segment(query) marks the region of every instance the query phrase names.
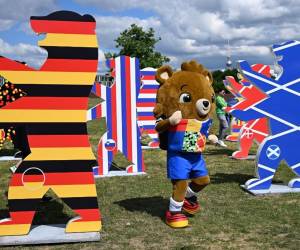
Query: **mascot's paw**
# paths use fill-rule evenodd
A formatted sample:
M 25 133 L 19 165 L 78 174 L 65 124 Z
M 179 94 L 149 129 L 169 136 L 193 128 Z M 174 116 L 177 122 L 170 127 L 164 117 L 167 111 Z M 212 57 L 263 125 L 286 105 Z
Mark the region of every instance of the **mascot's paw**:
M 252 178 L 254 179 L 250 179 L 245 183 L 245 187 L 249 190 L 256 190 L 269 189 L 270 187 L 270 182 L 266 180 L 262 179 L 263 180 L 256 178 Z
M 173 228 L 183 228 L 188 226 L 188 219 L 184 214 L 180 213 L 174 213 L 174 214 L 169 211 L 167 211 L 166 214 L 166 224 Z
M 218 140 L 218 137 L 215 135 L 212 134 L 208 136 L 208 141 L 213 144 L 217 144 Z
M 183 208 L 182 206 L 183 211 L 190 215 L 193 215 L 200 211 L 200 206 L 197 200 L 197 197 L 194 196 L 188 199 L 186 198 L 184 201 Z
M 169 117 L 170 124 L 173 126 L 177 125 L 178 124 L 179 124 L 182 119 L 182 115 L 181 111 L 177 110 L 179 111 L 174 112 L 171 117 Z
M 300 178 L 295 178 L 291 180 L 290 180 L 288 184 L 289 187 L 292 188 L 300 188 Z

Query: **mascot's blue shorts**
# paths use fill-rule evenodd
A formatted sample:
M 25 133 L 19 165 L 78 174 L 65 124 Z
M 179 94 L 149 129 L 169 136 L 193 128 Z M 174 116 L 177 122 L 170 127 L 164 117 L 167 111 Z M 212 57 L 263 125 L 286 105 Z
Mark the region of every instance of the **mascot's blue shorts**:
M 190 153 L 182 152 L 168 151 L 167 154 L 167 175 L 169 179 L 176 180 L 180 180 L 191 179 L 206 176 L 208 175 L 208 170 L 207 172 L 205 161 L 204 161 L 201 153 Z

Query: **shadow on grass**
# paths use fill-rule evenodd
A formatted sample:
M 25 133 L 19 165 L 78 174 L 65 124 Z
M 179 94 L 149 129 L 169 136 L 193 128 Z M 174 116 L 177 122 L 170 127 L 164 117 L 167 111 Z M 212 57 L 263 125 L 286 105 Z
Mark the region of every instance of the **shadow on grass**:
M 160 196 L 155 196 L 153 197 L 149 197 L 135 198 L 127 199 L 115 202 L 114 203 L 122 207 L 131 212 L 145 212 L 149 214 L 154 217 L 158 217 L 164 220 L 165 216 L 165 211 L 169 204 L 169 200 L 164 198 Z
M 234 173 L 217 173 L 213 175 L 210 175 L 211 183 L 214 184 L 230 183 L 234 183 L 243 184 L 248 180 L 252 178 L 254 178 L 253 175 L 244 174 Z
M 43 200 L 39 203 L 37 212 L 35 214 L 33 221 L 33 225 L 37 225 L 58 224 L 65 224 L 71 219 L 75 217 L 76 216 L 69 215 L 73 213 L 71 212 L 65 213 L 66 205 L 61 202 L 60 199 L 56 198 L 51 198 L 51 196 L 44 196 Z
M 19 150 L 15 149 L 1 149 L 0 152 L 0 156 L 14 156 L 14 154 Z
M 234 173 L 228 174 L 230 173 L 217 173 L 213 175 L 210 175 L 211 183 L 213 184 L 232 183 L 236 183 L 240 185 L 245 184 L 246 181 L 250 179 L 255 178 L 253 175 L 244 174 Z M 274 184 L 280 184 L 284 183 L 282 181 L 274 180 L 271 182 Z
M 211 148 L 208 150 L 204 151 L 203 155 L 226 155 L 231 156 L 232 154 L 235 150 L 230 149 L 226 148 L 214 147 L 216 148 Z
M 72 212 L 68 213 L 65 213 L 65 205 L 49 196 L 44 196 L 43 198 L 38 205 L 37 208 L 32 224 L 35 225 L 61 224 L 65 224 L 71 219 L 75 217 L 76 215 L 72 216 Z M 10 218 L 9 211 L 8 209 L 1 209 L 0 212 L 0 220 L 6 218 Z

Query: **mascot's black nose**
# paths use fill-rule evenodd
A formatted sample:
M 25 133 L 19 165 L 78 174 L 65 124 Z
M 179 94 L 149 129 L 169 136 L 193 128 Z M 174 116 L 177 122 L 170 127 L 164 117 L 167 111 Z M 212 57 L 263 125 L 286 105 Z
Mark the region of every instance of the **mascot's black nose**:
M 209 105 L 209 101 L 203 101 L 204 108 L 205 106 L 207 108 Z

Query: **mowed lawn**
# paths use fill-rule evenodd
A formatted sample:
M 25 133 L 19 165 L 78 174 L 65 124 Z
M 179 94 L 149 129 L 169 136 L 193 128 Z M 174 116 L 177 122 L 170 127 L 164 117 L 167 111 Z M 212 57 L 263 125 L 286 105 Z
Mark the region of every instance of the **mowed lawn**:
M 7 249 L 165 249 L 300 249 L 300 194 L 290 194 L 254 197 L 243 190 L 239 187 L 255 174 L 254 160 L 239 161 L 230 159 L 229 155 L 238 147 L 235 143 L 228 143 L 228 149 L 219 148 L 213 145 L 207 145 L 204 155 L 211 176 L 211 183 L 201 194 L 199 199 L 202 209 L 200 213 L 190 219 L 190 227 L 179 230 L 170 229 L 164 222 L 164 214 L 168 206 L 168 201 L 172 191 L 172 187 L 166 177 L 166 152 L 159 150 L 145 150 L 144 153 L 147 175 L 124 177 L 100 178 L 96 179 L 99 204 L 103 218 L 103 225 L 100 242 L 40 246 L 16 247 Z M 48 203 L 42 201 L 34 220 L 34 224 L 52 223 L 54 224 L 67 222 L 72 215 L 70 209 L 62 204 L 58 197 L 49 192 L 54 198 Z M 1 174 L 0 178 L 1 192 L 0 206 L 2 219 L 6 214 L 6 197 L 5 193 L 10 175 L 8 168 L 14 163 L 0 162 Z M 89 122 L 90 139 L 95 152 L 100 135 L 105 131 L 104 120 Z M 294 175 L 283 162 L 275 176 L 275 182 L 287 183 Z M 126 166 L 126 161 L 119 155 L 116 160 L 120 168 Z M 217 120 L 212 131 L 216 131 Z M 252 153 L 256 152 L 253 148 Z

